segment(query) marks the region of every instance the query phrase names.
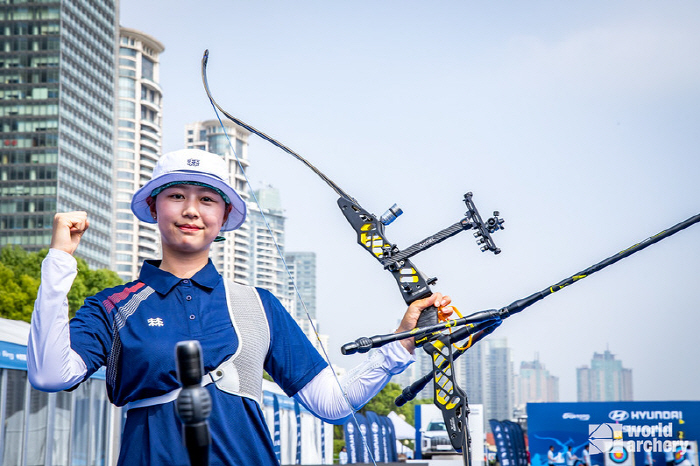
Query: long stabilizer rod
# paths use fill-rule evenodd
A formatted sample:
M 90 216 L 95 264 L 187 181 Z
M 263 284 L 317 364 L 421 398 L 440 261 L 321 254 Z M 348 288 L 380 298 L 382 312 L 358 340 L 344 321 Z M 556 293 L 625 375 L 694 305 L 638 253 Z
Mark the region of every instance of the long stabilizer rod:
M 656 243 L 696 223 L 700 222 L 700 214 L 696 215 L 638 243 L 608 258 L 541 291 L 533 294 L 525 298 L 517 300 L 498 311 L 502 319 L 521 311 L 538 301 L 592 274 Z
M 341 349 L 343 354 L 351 354 L 357 352 L 366 352 L 372 348 L 382 346 L 390 342 L 405 338 L 413 337 L 417 340 L 427 335 L 437 334 L 448 329 L 481 322 L 494 321 L 506 318 L 521 311 L 544 298 L 578 281 L 658 242 L 680 231 L 700 222 L 700 214 L 696 215 L 638 243 L 547 288 L 522 299 L 517 300 L 506 306 L 497 310 L 480 311 L 460 319 L 450 320 L 437 324 L 420 328 L 416 328 L 410 331 L 400 333 L 374 336 L 369 338 L 363 337 L 353 342 L 345 344 Z

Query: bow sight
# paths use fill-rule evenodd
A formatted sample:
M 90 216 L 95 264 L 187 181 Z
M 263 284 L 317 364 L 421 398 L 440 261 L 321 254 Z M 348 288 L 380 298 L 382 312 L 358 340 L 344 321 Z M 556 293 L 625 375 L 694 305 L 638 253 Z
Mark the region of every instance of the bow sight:
M 500 249 L 496 247 L 491 234 L 502 228 L 504 220 L 496 213 L 484 223 L 470 192 L 464 195 L 467 212 L 462 220 L 403 250 L 388 240 L 385 235 L 385 227 L 401 214 L 402 210 L 395 205 L 379 218 L 363 209 L 357 201 L 341 196 L 338 202 L 339 207 L 357 234 L 357 242 L 380 262 L 384 268 L 392 273 L 407 304 L 431 295 L 429 287 L 436 282 L 438 278 L 426 278 L 413 264 L 409 259 L 419 253 L 465 230 L 475 230 L 474 234 L 481 251 L 491 251 L 499 255 Z M 419 326 L 437 323 L 437 312 L 433 307 L 434 315 L 429 312 L 424 312 Z

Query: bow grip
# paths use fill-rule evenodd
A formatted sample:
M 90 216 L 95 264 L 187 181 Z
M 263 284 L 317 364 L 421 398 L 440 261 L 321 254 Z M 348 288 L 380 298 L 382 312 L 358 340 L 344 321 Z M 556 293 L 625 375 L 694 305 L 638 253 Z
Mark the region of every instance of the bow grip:
M 420 329 L 434 325 L 439 324 L 438 313 L 438 309 L 434 306 L 429 306 L 422 311 L 418 319 L 416 328 Z M 437 331 L 423 336 L 419 338 L 417 336 L 415 339 L 415 346 L 421 346 L 432 338 L 434 334 L 439 334 L 441 331 Z
M 438 324 L 438 310 L 435 306 L 431 306 L 424 309 L 421 313 L 416 324 L 417 328 L 422 328 Z

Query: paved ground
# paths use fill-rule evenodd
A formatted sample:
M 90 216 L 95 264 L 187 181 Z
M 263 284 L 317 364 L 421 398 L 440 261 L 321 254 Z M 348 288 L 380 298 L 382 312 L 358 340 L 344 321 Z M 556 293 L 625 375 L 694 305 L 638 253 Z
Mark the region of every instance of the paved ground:
M 462 457 L 459 455 L 440 455 L 428 460 L 423 459 L 421 460 L 408 460 L 406 464 L 416 464 L 414 465 L 422 464 L 430 466 L 463 466 L 464 462 Z

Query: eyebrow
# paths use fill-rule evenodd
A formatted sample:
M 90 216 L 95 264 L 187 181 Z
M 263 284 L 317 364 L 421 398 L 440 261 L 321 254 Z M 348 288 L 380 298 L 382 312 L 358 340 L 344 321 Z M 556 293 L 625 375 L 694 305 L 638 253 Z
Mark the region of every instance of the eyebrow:
M 153 190 L 151 194 L 152 198 L 156 196 L 165 190 L 169 188 L 188 186 L 193 186 L 206 189 L 209 191 L 219 195 L 227 205 L 231 203 L 227 195 L 218 189 L 214 187 L 207 184 L 197 182 L 183 181 L 178 182 L 174 182 L 168 183 L 160 187 Z

